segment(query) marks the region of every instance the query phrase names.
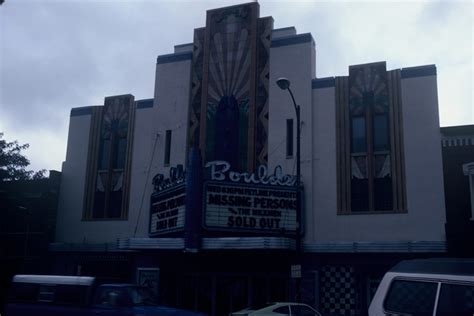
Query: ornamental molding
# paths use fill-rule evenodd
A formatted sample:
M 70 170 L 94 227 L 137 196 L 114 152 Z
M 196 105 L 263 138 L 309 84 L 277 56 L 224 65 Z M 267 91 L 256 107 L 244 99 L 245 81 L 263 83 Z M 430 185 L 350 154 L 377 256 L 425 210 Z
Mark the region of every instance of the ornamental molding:
M 473 146 L 474 144 L 474 136 L 442 136 L 442 146 L 445 147 L 449 147 L 468 146 Z

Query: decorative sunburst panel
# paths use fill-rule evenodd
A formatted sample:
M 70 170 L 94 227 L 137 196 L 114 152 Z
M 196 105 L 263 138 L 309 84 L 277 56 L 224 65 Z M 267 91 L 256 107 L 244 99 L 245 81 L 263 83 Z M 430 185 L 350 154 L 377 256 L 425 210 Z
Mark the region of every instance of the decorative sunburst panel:
M 205 161 L 220 159 L 231 161 L 233 169 L 248 170 L 261 163 L 266 164 L 267 157 L 268 111 L 268 63 L 272 24 L 271 18 L 258 19 L 258 5 L 250 4 L 217 10 L 208 11 L 207 24 L 204 34 L 204 43 L 195 30 L 192 84 L 192 108 L 189 125 L 190 145 L 195 142 L 196 129 L 200 129 L 200 146 L 204 149 Z M 196 102 L 201 91 L 201 106 L 199 111 Z M 200 59 L 203 55 L 202 68 L 200 67 Z M 198 73 L 202 69 L 202 79 Z

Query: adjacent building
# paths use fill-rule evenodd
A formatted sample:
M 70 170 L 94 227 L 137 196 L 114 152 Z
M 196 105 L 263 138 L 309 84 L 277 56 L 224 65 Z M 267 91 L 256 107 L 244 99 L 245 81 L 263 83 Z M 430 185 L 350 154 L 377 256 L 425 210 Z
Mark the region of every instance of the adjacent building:
M 446 203 L 446 234 L 450 255 L 457 257 L 474 257 L 474 125 L 466 125 L 460 126 L 445 127 L 441 128 L 442 140 L 443 167 Z
M 48 246 L 55 238 L 56 217 L 61 175 L 58 171 L 50 170 L 47 178 L 7 181 L 0 181 L 0 213 L 2 217 L 0 225 L 0 313 L 3 312 L 3 306 L 6 301 L 8 288 L 12 278 L 15 274 L 26 273 L 35 274 L 48 273 L 50 264 L 48 256 Z
M 63 165 L 55 243 L 50 246 L 56 262 L 54 273 L 94 275 L 107 280 L 135 281 L 152 287 L 163 303 L 221 315 L 267 301 L 302 300 L 329 314 L 363 315 L 382 274 L 401 259 L 443 255 L 446 251 L 443 169 L 438 107 L 436 67 L 431 65 L 388 70 L 385 61 L 349 66 L 347 76 L 316 78 L 316 44 L 311 33 L 298 34 L 294 27 L 274 29 L 272 17 L 260 17 L 258 2 L 207 11 L 206 27 L 195 29 L 193 43 L 176 45 L 173 53 L 157 57 L 154 99 L 137 100 L 131 95 L 105 97 L 104 105 L 72 108 L 66 159 Z M 292 99 L 275 84 L 280 76 L 290 79 L 292 92 L 301 110 L 301 188 L 295 185 L 297 127 Z M 297 219 L 299 189 L 302 197 L 301 224 Z

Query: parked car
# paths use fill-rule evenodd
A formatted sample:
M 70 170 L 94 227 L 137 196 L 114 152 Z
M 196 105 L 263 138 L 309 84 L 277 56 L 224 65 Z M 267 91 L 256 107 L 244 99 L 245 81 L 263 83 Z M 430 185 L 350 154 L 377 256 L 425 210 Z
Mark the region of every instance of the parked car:
M 279 302 L 275 303 L 272 303 L 257 307 L 251 308 L 252 307 L 236 312 L 232 313 L 231 316 L 256 316 L 275 315 L 284 316 L 282 315 L 295 316 L 321 316 L 321 314 L 309 305 L 300 303 L 284 302 Z
M 461 316 L 474 316 L 474 259 L 444 259 L 423 259 L 402 261 L 385 274 L 369 307 L 369 316 L 396 315 L 413 315 L 448 316 L 452 315 Z
M 95 277 L 73 276 L 29 275 L 16 275 L 13 280 L 5 310 L 5 316 L 33 315 L 38 316 L 53 316 L 57 315 L 80 316 L 99 315 L 106 316 L 111 315 L 124 316 L 141 315 L 145 316 L 164 315 L 173 315 L 194 316 L 203 314 L 158 305 L 156 299 L 153 294 L 148 288 L 131 284 L 109 284 L 95 285 Z

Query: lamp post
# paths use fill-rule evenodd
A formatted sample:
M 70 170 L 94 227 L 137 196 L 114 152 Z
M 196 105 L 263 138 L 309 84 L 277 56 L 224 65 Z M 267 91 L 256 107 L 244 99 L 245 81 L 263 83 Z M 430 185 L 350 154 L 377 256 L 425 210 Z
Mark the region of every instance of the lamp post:
M 277 85 L 283 90 L 288 90 L 289 93 L 292 99 L 296 114 L 297 137 L 296 160 L 297 158 L 296 175 L 297 196 L 296 211 L 296 219 L 297 223 L 296 238 L 296 256 L 297 264 L 301 264 L 301 220 L 302 216 L 301 203 L 301 174 L 300 167 L 301 163 L 300 156 L 300 106 L 296 104 L 293 93 L 290 88 L 290 83 L 289 79 L 282 77 L 276 81 Z M 296 289 L 297 293 L 296 295 L 299 302 L 301 299 L 300 295 L 301 291 L 300 287 L 301 283 L 300 278 L 297 278 L 297 284 Z

